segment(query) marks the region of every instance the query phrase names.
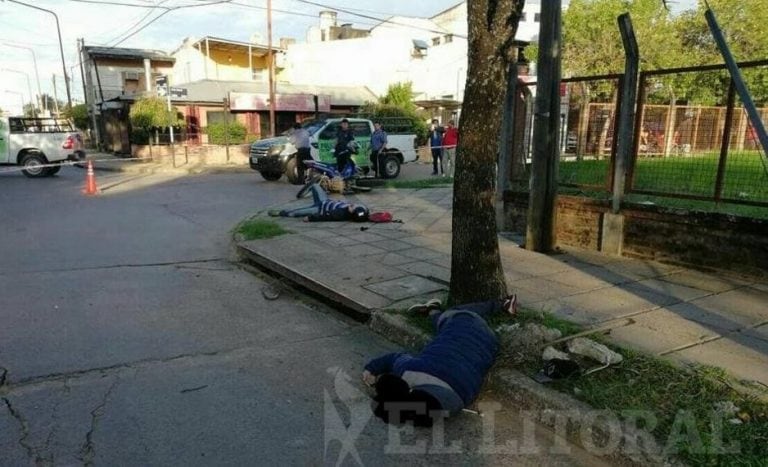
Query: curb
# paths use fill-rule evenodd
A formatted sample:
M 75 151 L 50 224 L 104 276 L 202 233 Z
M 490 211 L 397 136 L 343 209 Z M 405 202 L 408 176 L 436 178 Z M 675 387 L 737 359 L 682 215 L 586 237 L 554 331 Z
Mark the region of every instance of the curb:
M 372 310 L 347 296 L 338 292 L 326 285 L 306 277 L 299 271 L 287 265 L 260 255 L 249 250 L 241 245 L 236 244 L 236 253 L 239 260 L 265 270 L 321 297 L 324 301 L 331 302 L 343 313 L 360 322 L 366 322 L 371 318 Z
M 608 412 L 595 409 L 587 404 L 541 384 L 516 370 L 495 368 L 489 375 L 489 383 L 497 391 L 513 402 L 523 410 L 537 413 L 536 421 L 565 436 L 568 441 L 593 453 L 596 445 L 600 446 L 607 445 L 617 434 L 617 428 L 612 419 L 600 419 Z M 645 466 L 649 465 L 670 466 L 685 465 L 660 453 L 662 449 L 649 432 L 630 426 L 619 426 L 620 443 L 617 449 L 601 458 L 619 465 Z M 423 346 L 432 338 L 421 330 L 409 324 L 403 316 L 376 310 L 372 315 L 369 324 L 371 330 L 396 343 L 415 351 Z M 646 440 L 653 440 L 650 447 L 646 445 Z M 563 421 L 562 414 L 567 415 L 567 421 Z M 626 442 L 633 439 L 632 445 Z

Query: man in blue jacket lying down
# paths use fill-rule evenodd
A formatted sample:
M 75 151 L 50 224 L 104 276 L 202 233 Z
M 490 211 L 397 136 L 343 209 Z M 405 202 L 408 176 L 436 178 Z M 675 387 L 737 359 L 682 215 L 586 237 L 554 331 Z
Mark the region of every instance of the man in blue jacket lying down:
M 330 199 L 326 193 L 319 184 L 315 183 L 310 186 L 310 191 L 313 198 L 313 204 L 305 207 L 288 210 L 269 210 L 268 215 L 275 217 L 303 217 L 305 222 L 342 221 L 364 222 L 368 220 L 369 214 L 369 210 L 364 204 L 356 204 L 343 200 L 338 200 Z
M 368 385 L 375 385 L 376 390 L 374 414 L 386 422 L 398 423 L 412 421 L 415 426 L 432 426 L 433 419 L 441 416 L 458 414 L 477 398 L 487 372 L 494 362 L 499 346 L 497 338 L 485 320 L 496 313 L 506 312 L 512 315 L 516 314 L 516 295 L 511 295 L 504 299 L 456 306 L 444 312 L 440 312 L 440 302 L 436 300 L 412 307 L 409 311 L 428 313 L 436 330 L 436 336 L 416 357 L 406 353 L 391 353 L 371 360 L 365 367 L 362 378 Z

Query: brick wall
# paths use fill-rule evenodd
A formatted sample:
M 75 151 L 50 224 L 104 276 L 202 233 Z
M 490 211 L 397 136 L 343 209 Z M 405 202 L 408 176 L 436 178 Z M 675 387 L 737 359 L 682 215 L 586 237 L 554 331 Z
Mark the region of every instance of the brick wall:
M 697 267 L 729 270 L 739 273 L 768 277 L 768 221 L 720 214 L 680 211 L 661 208 L 657 206 L 633 206 L 622 209 L 625 217 L 623 255 Z M 599 250 L 601 236 L 602 214 L 609 211 L 608 202 L 570 196 L 559 196 L 557 210 L 557 236 L 559 244 L 594 250 Z M 525 233 L 528 199 L 528 193 L 508 192 L 504 195 L 505 229 L 515 232 Z
M 197 165 L 222 165 L 226 164 L 247 165 L 248 163 L 250 145 L 244 144 L 242 145 L 233 145 L 229 146 L 229 155 L 228 160 L 226 147 L 222 145 L 195 145 L 189 146 L 179 145 L 175 146 L 175 153 L 177 163 L 188 160 L 190 164 Z M 151 159 L 157 162 L 172 160 L 172 148 L 168 145 L 158 146 L 138 145 L 132 145 L 132 156 L 144 159 Z

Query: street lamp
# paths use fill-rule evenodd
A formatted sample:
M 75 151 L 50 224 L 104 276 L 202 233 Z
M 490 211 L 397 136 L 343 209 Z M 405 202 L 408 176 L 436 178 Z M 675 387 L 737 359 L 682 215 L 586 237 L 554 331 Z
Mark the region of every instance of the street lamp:
M 6 0 L 9 2 L 25 6 L 42 11 L 52 14 L 54 17 L 56 22 L 61 58 L 62 66 L 62 70 L 64 74 L 65 85 L 66 89 L 69 108 L 71 108 L 72 104 L 69 83 L 66 66 L 63 49 L 63 45 L 58 17 L 54 11 L 43 8 L 16 0 Z
M 4 92 L 8 94 L 15 94 L 19 96 L 21 100 L 22 105 L 21 108 L 20 116 L 24 116 L 24 108 L 26 104 L 24 100 L 23 93 L 17 92 L 18 91 L 5 90 Z
M 32 91 L 30 79 L 28 74 L 24 72 L 17 70 L 2 68 L 0 71 L 7 72 L 15 73 L 24 75 L 26 78 L 28 86 L 28 91 L 31 104 L 33 101 L 34 103 L 34 97 L 32 93 Z
M 41 91 L 41 88 L 37 63 L 35 51 L 31 48 L 24 46 L 3 42 L 3 45 L 16 48 L 23 49 L 30 51 L 32 55 L 34 67 L 37 86 L 38 96 L 40 101 L 38 104 L 43 111 L 46 112 L 46 103 Z

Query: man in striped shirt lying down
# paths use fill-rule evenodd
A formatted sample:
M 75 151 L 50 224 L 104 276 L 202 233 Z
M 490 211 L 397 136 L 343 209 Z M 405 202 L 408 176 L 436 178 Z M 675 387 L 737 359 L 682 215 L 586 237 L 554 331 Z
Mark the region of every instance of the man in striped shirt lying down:
M 326 192 L 317 184 L 313 184 L 310 188 L 313 198 L 313 204 L 310 206 L 288 210 L 273 210 L 269 211 L 269 216 L 280 217 L 303 217 L 305 222 L 338 221 L 347 221 L 364 222 L 368 220 L 369 214 L 369 210 L 365 205 L 351 203 L 344 200 L 336 200 L 328 198 Z

